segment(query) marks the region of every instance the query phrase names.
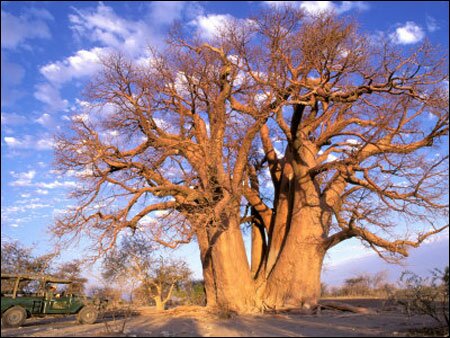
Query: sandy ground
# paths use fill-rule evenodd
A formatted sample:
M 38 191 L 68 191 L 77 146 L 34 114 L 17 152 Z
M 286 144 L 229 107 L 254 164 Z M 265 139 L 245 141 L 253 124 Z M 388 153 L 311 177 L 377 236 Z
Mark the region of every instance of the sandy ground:
M 142 308 L 139 314 L 131 317 L 127 320 L 124 333 L 107 331 L 106 324 L 114 330 L 118 329 L 123 319 L 114 321 L 109 317 L 105 317 L 95 324 L 91 325 L 82 325 L 77 323 L 74 316 L 59 318 L 29 319 L 21 328 L 2 328 L 1 337 L 57 337 L 80 336 L 117 336 L 140 337 L 152 336 L 157 337 L 193 337 L 231 336 L 244 337 L 248 336 L 263 337 L 297 337 L 306 336 L 337 337 L 406 336 L 409 330 L 421 328 L 434 325 L 433 321 L 425 317 L 417 316 L 410 318 L 394 309 L 381 310 L 383 302 L 375 300 L 351 300 L 345 302 L 353 305 L 370 307 L 377 311 L 373 314 L 365 315 L 328 310 L 322 311 L 320 315 L 285 313 L 276 313 L 226 318 L 210 314 L 201 308 L 190 308 L 171 310 L 161 313 L 156 313 L 150 308 Z

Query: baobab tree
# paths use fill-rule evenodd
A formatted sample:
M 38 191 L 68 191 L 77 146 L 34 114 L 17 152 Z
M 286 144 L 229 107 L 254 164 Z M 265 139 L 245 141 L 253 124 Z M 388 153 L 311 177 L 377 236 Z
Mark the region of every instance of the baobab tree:
M 316 304 L 320 291 L 320 276 L 324 255 L 329 249 L 350 238 L 357 238 L 388 260 L 408 255 L 408 250 L 446 228 L 448 157 L 440 147 L 448 132 L 448 75 L 444 59 L 428 42 L 409 52 L 387 42 L 373 41 L 358 31 L 354 23 L 325 13 L 313 18 L 291 8 L 261 13 L 255 19 L 231 22 L 212 39 L 204 42 L 200 37 L 187 38 L 183 29 L 173 32 L 165 52 L 153 52 L 148 64 L 136 63 L 117 54 L 103 59 L 104 71 L 85 91 L 90 107 L 73 118 L 72 131 L 60 136 L 57 143 L 57 162 L 60 169 L 77 170 L 82 184 L 73 194 L 80 203 L 57 221 L 53 229 L 57 235 L 87 234 L 93 238 L 100 253 L 113 248 L 119 234 L 138 230 L 146 234 L 149 240 L 172 248 L 194 240 L 199 244 L 208 305 L 222 306 L 240 312 L 272 308 L 310 306 Z M 250 267 L 247 259 L 241 226 L 244 222 L 252 225 L 252 254 Z

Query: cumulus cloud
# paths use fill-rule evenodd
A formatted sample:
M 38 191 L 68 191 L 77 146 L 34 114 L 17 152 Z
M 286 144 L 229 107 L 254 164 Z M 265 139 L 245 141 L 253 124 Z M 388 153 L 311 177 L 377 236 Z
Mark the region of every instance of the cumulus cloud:
M 396 28 L 395 32 L 390 34 L 390 37 L 393 42 L 397 44 L 413 44 L 421 41 L 425 36 L 423 29 L 413 21 L 408 21 L 403 25 Z
M 292 6 L 303 10 L 305 13 L 313 15 L 322 13 L 323 12 L 334 12 L 340 14 L 353 10 L 366 10 L 370 8 L 367 2 L 361 1 L 344 1 L 337 3 L 330 1 L 265 1 L 264 4 L 270 7 L 277 8 L 285 6 Z
M 234 20 L 240 21 L 241 24 L 247 25 L 247 27 L 251 27 L 255 23 L 250 19 L 239 19 L 229 14 L 208 14 L 206 15 L 199 15 L 189 22 L 189 25 L 194 27 L 198 35 L 205 40 L 209 40 L 216 36 L 220 34 L 221 30 L 225 28 L 231 24 Z
M 120 51 L 134 58 L 141 57 L 154 34 L 146 22 L 139 20 L 126 20 L 115 13 L 113 9 L 100 2 L 96 8 L 78 9 L 74 8 L 74 13 L 69 15 L 70 27 L 77 39 L 101 45 L 90 49 L 81 49 L 74 54 L 64 59 L 46 64 L 40 68 L 40 72 L 48 82 L 36 85 L 35 98 L 44 103 L 50 108 L 50 112 L 65 110 L 68 105 L 68 101 L 61 98 L 60 90 L 64 84 L 74 80 L 80 80 L 92 76 L 101 69 L 100 58 L 102 54 L 106 54 L 116 50 Z
M 307 13 L 312 14 L 323 13 L 321 12 L 331 11 L 335 9 L 335 5 L 330 1 L 302 1 L 299 7 L 305 11 Z
M 52 36 L 46 21 L 53 20 L 53 16 L 47 11 L 43 9 L 30 9 L 24 15 L 17 16 L 2 10 L 1 13 L 1 47 L 7 49 L 14 49 L 18 47 L 30 47 L 26 45 L 26 40 L 38 38 L 44 39 L 48 39 Z
M 74 79 L 92 75 L 100 69 L 100 65 L 99 56 L 106 51 L 101 48 L 94 48 L 90 50 L 78 50 L 75 54 L 63 60 L 48 64 L 40 68 L 40 73 L 50 82 L 55 85 L 60 85 Z
M 220 29 L 226 27 L 228 23 L 233 20 L 233 16 L 226 14 L 210 14 L 206 15 L 201 15 L 196 18 L 189 23 L 194 26 L 195 26 L 199 35 L 205 39 L 211 39 L 220 32 Z
M 4 137 L 4 141 L 7 145 L 9 147 L 13 149 L 18 149 L 39 150 L 49 150 L 53 149 L 53 139 L 50 135 L 46 135 L 42 138 L 38 138 L 34 136 L 28 135 L 23 135 L 20 139 L 12 136 L 8 136 Z
M 30 186 L 32 183 L 32 181 L 36 174 L 36 170 L 31 170 L 26 172 L 18 173 L 14 171 L 10 172 L 11 176 L 15 178 L 15 180 L 9 183 L 11 184 L 8 185 L 15 186 L 21 186 L 19 187 Z
M 63 110 L 68 106 L 68 102 L 66 99 L 62 99 L 58 88 L 49 83 L 42 83 L 35 86 L 36 91 L 34 93 L 34 97 L 38 100 L 46 104 L 48 108 L 52 111 L 56 111 Z
M 90 10 L 81 10 L 75 9 L 75 14 L 69 15 L 69 20 L 71 24 L 71 30 L 75 33 L 76 37 L 82 39 L 86 38 L 92 42 L 99 43 L 103 46 L 120 50 L 132 56 L 135 56 L 143 51 L 150 41 L 152 37 L 152 32 L 150 28 L 144 21 L 138 20 L 126 20 L 116 14 L 112 8 L 100 3 L 94 11 Z

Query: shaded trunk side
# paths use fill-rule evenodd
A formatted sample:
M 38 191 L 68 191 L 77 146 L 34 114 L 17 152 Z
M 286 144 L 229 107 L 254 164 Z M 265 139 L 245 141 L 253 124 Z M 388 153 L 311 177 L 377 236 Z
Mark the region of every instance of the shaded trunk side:
M 200 256 L 202 265 L 202 269 L 204 284 L 206 300 L 206 305 L 209 307 L 213 307 L 217 305 L 217 299 L 216 288 L 213 271 L 212 265 L 212 261 L 210 257 L 209 242 L 208 236 L 207 232 L 205 228 L 200 228 L 196 231 L 200 252 Z
M 251 274 L 254 279 L 260 270 L 261 266 L 264 262 L 265 254 L 266 256 L 267 246 L 265 236 L 265 231 L 263 225 L 256 223 L 252 223 L 251 246 Z
M 290 214 L 292 210 L 293 202 L 293 189 L 292 185 L 293 175 L 293 169 L 290 162 L 292 157 L 290 151 L 287 149 L 285 161 L 283 166 L 282 173 L 279 185 L 276 190 L 278 191 L 278 196 L 275 196 L 274 207 L 275 205 L 275 215 L 272 219 L 269 231 L 268 255 L 267 256 L 265 268 L 266 276 L 270 273 L 278 257 L 284 241 L 288 232 Z

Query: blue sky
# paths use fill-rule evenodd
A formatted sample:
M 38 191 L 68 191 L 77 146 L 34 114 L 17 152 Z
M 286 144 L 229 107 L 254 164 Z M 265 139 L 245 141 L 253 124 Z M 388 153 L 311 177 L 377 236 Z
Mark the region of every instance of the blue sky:
M 148 44 L 163 46 L 166 33 L 173 21 L 177 20 L 206 37 L 214 32 L 215 28 L 226 23 L 231 16 L 246 18 L 265 6 L 275 6 L 281 2 L 175 2 L 38 2 L 2 1 L 1 6 L 1 177 L 1 216 L 2 240 L 19 239 L 28 246 L 37 242 L 36 252 L 41 253 L 49 249 L 50 236 L 47 230 L 55 215 L 72 203 L 67 198 L 67 190 L 76 185 L 76 172 L 63 176 L 52 168 L 53 155 L 52 148 L 54 133 L 66 129 L 71 115 L 79 113 L 85 103 L 81 94 L 86 81 L 98 71 L 97 55 L 118 49 L 137 60 L 147 57 L 146 48 Z M 307 11 L 334 10 L 337 15 L 349 15 L 357 19 L 361 30 L 372 36 L 389 38 L 401 48 L 413 48 L 426 38 L 448 50 L 448 1 L 404 2 L 317 2 L 294 2 Z M 326 261 L 329 276 L 333 266 L 342 266 L 348 274 L 355 273 L 352 269 L 352 260 L 372 258 L 372 253 L 353 241 L 335 248 Z M 440 245 L 427 244 L 416 252 L 409 264 L 413 266 L 422 264 L 420 257 L 437 256 L 433 266 L 448 264 L 448 232 L 439 236 Z M 194 244 L 180 250 L 177 254 L 188 259 L 199 277 L 199 257 Z M 372 263 L 374 271 L 385 267 L 378 258 Z M 79 251 L 66 252 L 65 257 L 77 257 Z M 430 254 L 434 246 L 436 252 Z

